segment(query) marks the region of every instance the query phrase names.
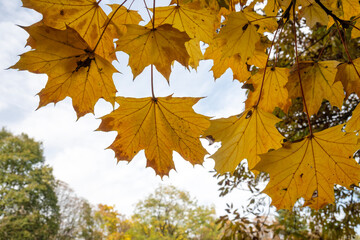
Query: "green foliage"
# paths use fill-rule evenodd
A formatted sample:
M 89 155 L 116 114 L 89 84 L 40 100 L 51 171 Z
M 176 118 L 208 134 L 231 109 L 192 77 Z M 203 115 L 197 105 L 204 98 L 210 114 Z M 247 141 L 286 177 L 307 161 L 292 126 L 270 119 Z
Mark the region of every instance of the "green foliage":
M 59 209 L 57 205 L 57 198 L 54 190 L 56 183 L 50 167 L 45 164 L 41 143 L 37 142 L 30 138 L 25 133 L 19 136 L 15 136 L 3 129 L 0 133 L 0 239 L 52 239 L 57 232 L 59 225 Z
M 136 206 L 135 213 L 133 216 L 134 226 L 130 231 L 131 235 L 136 239 L 160 239 L 164 240 L 171 239 L 199 239 L 204 240 L 219 239 L 220 233 L 218 230 L 218 226 L 215 222 L 215 211 L 213 207 L 199 206 L 196 200 L 191 198 L 189 193 L 177 189 L 173 186 L 161 186 L 156 189 L 154 193 L 149 195 L 145 200 L 139 202 Z
M 100 240 L 102 236 L 102 234 L 100 228 L 96 222 L 95 219 L 95 213 L 93 209 L 90 204 L 86 201 L 84 201 L 81 207 L 80 220 L 80 224 L 79 222 L 80 227 L 80 231 L 79 236 L 80 239 L 93 240 Z
M 309 238 L 309 236 L 307 232 L 307 228 L 306 219 L 300 217 L 300 215 L 299 215 L 294 212 L 288 211 L 283 209 L 278 211 L 277 222 L 273 227 L 274 229 L 274 234 L 275 236 L 279 236 L 285 239 L 304 239 L 304 240 Z

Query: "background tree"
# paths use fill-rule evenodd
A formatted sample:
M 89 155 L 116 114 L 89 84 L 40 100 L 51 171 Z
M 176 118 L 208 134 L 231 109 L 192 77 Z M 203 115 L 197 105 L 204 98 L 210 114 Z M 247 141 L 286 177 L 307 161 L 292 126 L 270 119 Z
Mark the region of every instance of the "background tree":
M 203 240 L 218 239 L 220 235 L 218 228 L 219 227 L 215 222 L 215 209 L 212 207 L 199 206 L 196 200 L 190 197 L 189 193 L 177 189 L 173 186 L 161 186 L 156 189 L 154 193 L 149 195 L 145 200 L 141 201 L 137 204 L 132 218 L 134 222 L 134 226 L 130 231 L 134 239 L 199 239 Z
M 306 219 L 302 217 L 295 212 L 282 209 L 278 211 L 278 215 L 276 218 L 276 222 L 274 223 L 273 228 L 274 236 L 278 236 L 282 239 L 309 239 L 310 237 L 309 233 L 308 232 Z
M 58 199 L 58 205 L 60 209 L 60 217 L 61 219 L 59 229 L 55 239 L 64 240 L 68 240 L 80 238 L 81 239 L 92 240 L 101 239 L 101 231 L 100 226 L 96 224 L 95 219 L 95 211 L 91 205 L 84 199 L 76 195 L 73 189 L 71 189 L 69 185 L 63 181 L 57 180 L 56 190 L 56 194 Z
M 126 232 L 133 226 L 130 220 L 126 219 L 124 215 L 120 214 L 113 206 L 103 205 L 104 204 L 99 204 L 97 209 L 95 213 L 95 220 L 96 224 L 100 227 L 101 231 L 101 239 L 114 240 L 131 239 L 130 235 Z
M 103 235 L 100 227 L 97 223 L 95 219 L 95 211 L 91 205 L 86 201 L 84 201 L 81 207 L 80 220 L 80 230 L 79 237 L 80 239 L 93 240 L 99 240 L 101 239 Z
M 55 189 L 56 183 L 50 167 L 46 165 L 41 144 L 30 138 L 25 134 L 16 136 L 3 129 L 0 132 L 0 239 L 53 239 L 57 232 L 59 227 L 59 210 Z
M 58 204 L 60 209 L 60 215 L 61 219 L 58 233 L 57 234 L 57 239 L 73 239 L 77 237 L 79 230 L 79 220 L 81 209 L 82 203 L 82 199 L 78 198 L 73 190 L 69 186 L 69 185 L 64 182 L 57 180 L 56 192 L 58 200 Z

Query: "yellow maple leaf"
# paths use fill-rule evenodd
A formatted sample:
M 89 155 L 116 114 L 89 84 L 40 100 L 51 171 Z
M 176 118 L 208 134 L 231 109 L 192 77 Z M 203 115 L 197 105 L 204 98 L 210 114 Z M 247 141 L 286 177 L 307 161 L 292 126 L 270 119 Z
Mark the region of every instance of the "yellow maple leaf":
M 337 71 L 337 65 L 340 63 L 336 61 L 331 61 L 313 62 L 307 61 L 309 62 L 300 62 L 300 71 L 303 89 L 304 89 L 304 94 L 308 110 L 308 113 L 310 116 L 317 113 L 324 99 L 328 100 L 332 106 L 336 106 L 341 109 L 344 97 L 343 85 L 339 82 L 334 82 Z M 288 90 L 290 98 L 302 97 L 301 89 L 297 69 L 298 68 L 294 67 L 288 79 L 289 80 L 286 86 Z
M 342 0 L 341 3 L 341 5 L 343 13 L 343 18 L 346 20 L 350 20 L 351 18 L 360 14 L 360 4 L 358 0 Z M 334 9 L 338 9 L 338 1 L 332 1 L 332 8 Z
M 185 44 L 187 51 L 190 56 L 189 63 L 190 66 L 196 69 L 199 64 L 199 61 L 204 58 L 199 45 L 200 41 L 202 41 L 206 43 L 210 43 L 212 41 L 215 34 L 216 25 L 217 21 L 217 17 L 213 11 L 209 9 L 199 2 L 183 3 L 185 2 L 179 1 L 176 6 L 160 7 L 156 8 L 155 21 L 155 27 L 165 24 L 171 24 L 175 28 L 179 30 L 187 33 L 191 40 Z M 150 27 L 151 22 L 146 26 Z
M 270 181 L 264 191 L 272 198 L 272 204 L 279 209 L 291 209 L 297 200 L 302 197 L 307 201 L 311 202 L 311 206 L 318 209 L 329 203 L 334 203 L 334 184 L 339 184 L 348 188 L 353 184 L 357 185 L 360 181 L 360 167 L 353 158 L 354 153 L 359 147 L 357 135 L 350 133 L 345 133 L 341 131 L 343 125 L 339 125 L 314 134 L 299 142 L 293 143 L 287 143 L 283 148 L 260 155 L 261 160 L 255 167 L 256 170 L 266 172 L 270 174 Z
M 201 10 L 205 8 L 209 10 L 214 14 L 217 14 L 221 9 L 225 9 L 224 6 L 219 6 L 222 5 L 219 1 L 220 0 L 171 0 L 170 4 L 168 5 L 178 4 L 176 5 L 193 4 L 198 4 Z M 226 1 L 228 0 L 224 0 Z
M 346 97 L 347 97 L 352 93 L 356 93 L 359 97 L 360 95 L 360 76 L 359 78 L 360 70 L 360 58 L 356 58 L 358 59 L 353 60 L 353 64 L 349 62 L 350 63 L 343 63 L 341 64 L 337 67 L 338 71 L 336 75 L 335 81 L 340 81 L 343 85 L 346 92 Z
M 285 68 L 267 68 L 266 73 L 264 79 L 264 69 L 259 70 L 255 75 L 253 75 L 247 83 L 252 84 L 255 90 L 252 93 L 250 90 L 248 97 L 246 101 L 246 108 L 252 107 L 257 104 L 261 90 L 261 97 L 259 102 L 258 107 L 268 112 L 272 113 L 275 107 L 278 107 L 282 109 L 287 113 L 288 108 L 291 104 L 290 100 L 288 97 L 288 92 L 285 86 L 288 80 L 289 69 Z
M 206 50 L 204 55 L 205 59 L 209 59 L 213 60 L 213 65 L 211 69 L 213 73 L 215 80 L 221 77 L 225 72 L 229 68 L 231 68 L 233 73 L 233 79 L 237 79 L 241 82 L 245 82 L 251 75 L 247 68 L 247 65 L 243 62 L 238 54 L 236 54 L 231 57 L 222 57 L 222 47 L 224 44 L 221 39 L 215 39 Z
M 236 54 L 240 54 L 240 56 L 245 62 L 249 58 L 253 56 L 255 49 L 256 43 L 260 40 L 260 36 L 257 32 L 256 27 L 248 20 L 243 12 L 234 12 L 229 15 L 225 26 L 221 28 L 219 35 L 216 37 L 225 41 L 225 46 L 223 47 L 222 56 L 225 57 L 231 57 Z
M 278 14 L 279 10 L 283 8 L 284 7 L 288 7 L 291 2 L 291 0 L 268 0 L 266 5 L 263 10 L 267 16 L 276 16 Z
M 172 152 L 176 151 L 186 160 L 193 164 L 201 164 L 207 151 L 203 148 L 199 139 L 205 129 L 209 127 L 209 118 L 193 112 L 192 106 L 198 102 L 200 98 L 174 98 L 169 96 L 155 99 L 149 98 L 132 98 L 118 97 L 116 100 L 120 107 L 102 118 L 102 122 L 98 129 L 102 131 L 117 131 L 118 135 L 109 148 L 113 150 L 118 161 L 125 160 L 130 162 L 133 158 L 140 150 L 145 149 L 145 153 L 147 160 L 147 167 L 152 167 L 158 175 L 162 176 L 167 175 L 171 169 L 175 169 L 172 157 Z
M 306 23 L 310 28 L 314 27 L 317 22 L 321 24 L 326 26 L 328 24 L 329 20 L 327 13 L 316 3 L 314 2 L 309 2 L 305 5 L 303 6 L 302 7 L 300 11 L 300 16 L 305 18 L 306 19 Z
M 222 145 L 218 151 L 210 157 L 215 160 L 215 168 L 218 173 L 233 172 L 240 162 L 245 158 L 247 158 L 249 169 L 252 169 L 260 160 L 258 154 L 265 153 L 269 150 L 280 148 L 283 137 L 278 131 L 274 125 L 281 120 L 273 115 L 260 109 L 252 108 L 246 110 L 238 116 L 233 116 L 226 118 L 212 120 L 209 129 L 205 131 L 204 136 L 209 136 L 216 141 L 221 141 Z
M 40 99 L 39 108 L 52 102 L 56 103 L 68 96 L 72 98 L 73 106 L 79 117 L 93 111 L 95 104 L 100 97 L 114 104 L 116 89 L 112 80 L 112 75 L 116 70 L 111 63 L 91 51 L 89 46 L 76 31 L 69 27 L 65 30 L 60 30 L 44 26 L 36 25 L 24 28 L 30 35 L 35 46 L 36 44 L 36 50 L 24 53 L 16 64 L 11 68 L 16 68 L 20 70 L 27 70 L 34 73 L 46 73 L 49 77 L 45 88 L 39 93 Z
M 352 115 L 350 119 L 346 124 L 345 130 L 347 131 L 345 132 L 350 132 L 359 131 L 360 129 L 360 105 L 358 104 L 354 110 L 353 109 Z
M 190 38 L 195 38 L 206 43 L 210 43 L 212 40 L 216 32 L 215 33 L 217 18 L 215 14 L 211 11 L 206 8 L 201 8 L 200 4 L 196 2 L 193 3 L 176 5 L 177 6 L 159 7 L 156 8 L 155 21 L 155 27 L 165 24 L 171 24 L 175 28 L 179 30 L 187 33 Z
M 199 61 L 204 59 L 204 56 L 200 48 L 200 43 L 198 39 L 192 39 L 184 44 L 188 53 L 190 57 L 189 60 L 189 65 L 196 70 L 199 65 Z
M 243 12 L 248 20 L 253 23 L 253 24 L 258 26 L 257 32 L 262 34 L 265 32 L 271 32 L 275 31 L 278 27 L 278 24 L 275 17 L 272 18 L 268 16 L 264 16 L 257 13 L 250 7 L 246 7 Z M 253 4 L 255 3 L 254 1 Z
M 181 32 L 168 24 L 164 24 L 154 29 L 136 25 L 127 25 L 127 31 L 125 35 L 120 37 L 116 44 L 117 44 L 116 51 L 123 51 L 129 55 L 129 65 L 131 68 L 135 79 L 143 70 L 147 66 L 153 64 L 160 73 L 169 81 L 169 77 L 171 72 L 171 63 L 175 60 L 187 67 L 189 60 L 189 55 L 186 50 L 185 43 L 190 40 L 189 36 L 184 32 Z
M 126 33 L 126 24 L 139 24 L 139 22 L 143 21 L 143 20 L 140 14 L 136 11 L 127 9 L 127 8 L 118 4 L 112 4 L 108 5 L 112 8 L 112 11 L 109 15 L 109 19 L 111 19 L 111 23 L 114 24 L 120 36 Z
M 355 18 L 356 21 L 351 33 L 351 37 L 353 38 L 357 38 L 360 37 L 360 15 Z
M 266 49 L 270 46 L 266 46 L 266 44 L 261 41 L 259 41 L 255 46 L 255 51 L 252 57 L 251 57 L 247 60 L 247 64 L 256 66 L 257 67 L 261 68 L 265 68 L 267 63 L 268 57 L 267 53 L 266 55 Z
M 66 26 L 69 26 L 77 31 L 83 39 L 87 42 L 91 49 L 94 49 L 97 44 L 98 44 L 95 53 L 110 61 L 116 59 L 114 51 L 114 46 L 113 39 L 116 35 L 116 31 L 112 26 L 108 26 L 99 43 L 98 42 L 103 31 L 105 23 L 109 20 L 106 14 L 99 5 L 100 1 L 92 0 L 79 0 L 75 1 L 71 0 L 22 0 L 24 7 L 31 8 L 43 14 L 43 23 L 48 26 L 62 30 L 66 29 Z

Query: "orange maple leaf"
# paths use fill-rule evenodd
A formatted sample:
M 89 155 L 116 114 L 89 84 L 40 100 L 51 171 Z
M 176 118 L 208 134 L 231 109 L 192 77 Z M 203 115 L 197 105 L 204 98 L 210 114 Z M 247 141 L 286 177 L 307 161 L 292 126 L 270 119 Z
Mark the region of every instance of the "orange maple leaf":
M 200 98 L 174 98 L 169 96 L 155 99 L 149 98 L 130 98 L 118 97 L 116 100 L 121 106 L 111 113 L 101 118 L 102 122 L 98 129 L 102 131 L 117 131 L 118 135 L 109 148 L 113 150 L 118 161 L 122 160 L 131 161 L 140 150 L 145 149 L 145 153 L 147 160 L 147 167 L 152 167 L 158 175 L 162 176 L 167 175 L 171 169 L 175 169 L 172 157 L 172 152 L 176 151 L 186 160 L 193 164 L 201 164 L 207 151 L 202 146 L 199 139 L 205 129 L 209 127 L 209 118 L 193 112 L 192 106 L 200 100 Z
M 87 43 L 92 50 L 96 47 L 96 53 L 111 62 L 111 61 L 116 59 L 113 40 L 116 35 L 116 31 L 112 26 L 108 26 L 104 34 L 103 35 L 104 26 L 108 20 L 108 18 L 106 14 L 99 5 L 100 1 L 92 0 L 79 0 L 75 1 L 71 0 L 22 0 L 24 8 L 25 7 L 33 9 L 43 14 L 42 22 L 47 26 L 62 30 L 65 30 L 67 25 L 77 31 L 80 35 Z
M 40 99 L 39 108 L 52 102 L 56 103 L 68 96 L 72 98 L 73 102 L 73 106 L 77 114 L 78 118 L 88 113 L 93 112 L 95 104 L 99 98 L 103 98 L 113 104 L 115 103 L 115 97 L 116 89 L 112 80 L 112 75 L 116 70 L 113 65 L 103 58 L 92 52 L 89 46 L 76 31 L 69 27 L 65 30 L 60 30 L 45 26 L 35 25 L 24 28 L 30 35 L 34 45 L 36 45 L 36 50 L 22 54 L 20 60 L 11 68 L 16 68 L 20 70 L 27 70 L 34 73 L 46 73 L 49 77 L 45 88 L 39 93 Z
M 348 188 L 353 184 L 357 185 L 360 181 L 360 165 L 354 160 L 353 155 L 359 147 L 358 138 L 354 133 L 345 133 L 341 131 L 343 125 L 339 125 L 314 134 L 299 142 L 293 143 L 287 143 L 280 149 L 260 155 L 261 161 L 253 168 L 270 174 L 270 181 L 264 191 L 272 198 L 272 204 L 278 208 L 291 209 L 297 200 L 302 197 L 314 208 L 318 209 L 329 203 L 334 203 L 334 184 L 339 184 Z

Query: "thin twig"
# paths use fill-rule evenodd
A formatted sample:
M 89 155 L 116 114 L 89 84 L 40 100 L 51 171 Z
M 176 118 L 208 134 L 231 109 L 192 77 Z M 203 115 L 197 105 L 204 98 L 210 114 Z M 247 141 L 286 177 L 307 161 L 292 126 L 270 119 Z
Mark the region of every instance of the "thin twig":
M 255 107 L 257 107 L 260 101 L 261 97 L 264 84 L 266 73 L 268 63 L 271 53 L 276 37 L 277 34 L 279 29 L 282 26 L 280 25 L 279 24 L 278 28 L 275 33 L 272 42 L 268 55 L 264 70 L 262 81 L 261 85 L 258 99 L 256 105 L 255 103 Z
M 313 43 L 309 46 L 305 48 L 302 52 L 299 53 L 299 57 L 300 56 L 310 49 L 311 48 L 317 44 L 321 41 L 328 35 L 332 35 L 334 33 L 335 29 L 332 28 L 332 29 L 329 28 L 327 32 L 320 38 Z
M 151 14 L 147 5 L 146 0 L 143 0 L 145 7 L 149 16 L 150 22 L 152 18 L 151 15 Z
M 337 21 L 345 28 L 349 27 L 349 26 L 351 23 L 351 21 L 349 21 L 341 19 L 334 14 L 333 14 L 331 10 L 329 10 L 326 6 L 322 4 L 320 0 L 315 0 L 316 3 L 325 11 L 327 15 L 331 16 L 335 21 L 335 22 Z
M 280 44 L 278 41 L 276 47 L 276 51 L 275 60 L 273 66 L 275 67 L 277 64 L 279 56 L 279 51 L 280 53 L 279 48 Z M 287 22 L 286 21 L 280 31 L 279 35 L 279 39 L 281 39 L 281 35 L 282 35 L 284 29 Z
M 102 32 L 93 50 L 92 49 L 92 53 L 93 51 L 94 53 L 99 44 L 105 32 L 111 21 L 120 8 L 128 1 L 126 0 L 124 0 L 116 9 L 110 18 L 106 23 Z M 98 3 L 99 3 L 102 1 L 100 0 Z
M 254 107 L 257 107 L 260 101 L 264 84 L 266 73 L 268 62 L 271 54 L 272 48 L 274 45 L 274 44 L 278 31 L 284 27 L 288 19 L 287 17 L 288 13 L 287 14 L 288 10 L 287 10 L 282 16 L 278 23 L 278 27 L 274 35 L 270 49 L 268 55 L 266 62 L 264 71 L 261 85 L 260 90 L 259 96 L 257 101 Z M 288 9 L 292 7 L 292 3 L 291 2 L 288 8 Z M 287 18 L 285 22 L 282 20 L 285 18 Z
M 129 6 L 128 10 L 129 9 L 130 10 L 132 6 L 135 1 L 136 0 L 133 0 Z
M 152 98 L 155 102 L 156 100 L 156 98 L 154 92 L 154 86 L 153 71 L 153 64 L 151 64 L 151 84 Z M 154 25 L 155 27 L 155 0 L 153 0 L 153 13 L 152 26 L 153 31 L 155 29 Z
M 325 51 L 327 45 L 330 41 L 331 40 L 330 37 L 328 39 L 321 50 L 318 56 L 317 61 L 319 61 L 319 60 Z
M 349 60 L 349 64 L 350 62 L 354 68 L 356 73 L 357 73 L 357 74 L 360 79 L 360 75 L 354 63 L 353 62 L 353 61 L 348 50 L 348 48 L 346 42 L 341 33 L 340 30 L 338 23 L 335 21 L 336 26 L 339 34 L 340 40 L 341 38 L 342 43 L 344 46 L 345 51 Z
M 295 12 L 296 0 L 293 0 L 293 22 L 294 20 L 293 29 L 294 34 L 295 50 L 295 56 L 297 68 L 297 71 L 300 85 L 301 91 L 302 96 L 305 110 L 307 117 L 309 127 L 309 131 L 311 137 L 313 133 L 313 132 L 309 114 L 306 102 L 303 86 L 301 78 L 300 69 L 299 58 L 298 53 L 297 40 L 296 25 L 295 27 L 296 19 Z
M 155 29 L 154 25 L 155 27 L 155 11 L 156 13 L 155 8 L 156 0 L 153 0 L 153 17 L 152 24 L 152 28 Z

